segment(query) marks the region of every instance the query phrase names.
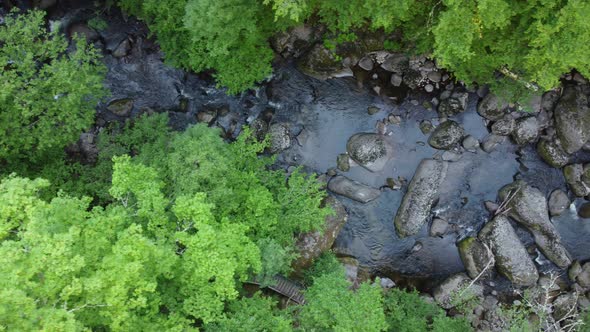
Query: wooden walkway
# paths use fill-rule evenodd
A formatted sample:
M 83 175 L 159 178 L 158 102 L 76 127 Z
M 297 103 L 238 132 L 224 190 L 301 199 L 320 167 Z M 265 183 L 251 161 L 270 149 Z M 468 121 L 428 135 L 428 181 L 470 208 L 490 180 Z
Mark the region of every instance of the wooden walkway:
M 305 304 L 305 300 L 303 294 L 303 288 L 298 284 L 284 277 L 278 275 L 274 277 L 275 283 L 266 287 L 280 294 L 301 305 Z M 249 280 L 248 283 L 252 284 L 261 285 L 257 280 Z

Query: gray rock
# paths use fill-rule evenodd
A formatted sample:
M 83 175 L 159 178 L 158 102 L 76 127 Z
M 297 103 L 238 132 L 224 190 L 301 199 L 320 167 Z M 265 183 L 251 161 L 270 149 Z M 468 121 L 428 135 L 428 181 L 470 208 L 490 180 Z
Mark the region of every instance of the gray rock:
M 297 62 L 297 65 L 300 70 L 307 75 L 322 80 L 326 79 L 345 69 L 342 63 L 331 50 L 327 49 L 322 43 L 318 43 L 313 46 L 311 50 L 303 55 Z
M 369 106 L 367 109 L 367 111 L 369 115 L 373 115 L 379 112 L 380 110 L 381 109 L 375 106 Z
M 505 112 L 508 107 L 508 103 L 498 97 L 492 93 L 489 93 L 482 99 L 478 105 L 477 112 L 483 117 L 489 120 L 495 121 L 500 120 L 504 116 Z
M 404 73 L 403 79 L 403 83 L 406 85 L 411 89 L 416 89 L 421 83 L 423 78 L 420 72 L 416 70 L 411 70 L 411 69 Z
M 382 288 L 386 289 L 390 289 L 395 287 L 396 285 L 394 281 L 388 278 L 380 278 L 380 284 Z
M 426 222 L 430 214 L 430 210 L 434 202 L 438 196 L 438 191 L 441 184 L 445 179 L 448 167 L 447 162 L 430 159 L 423 159 L 419 165 L 410 183 L 395 217 L 394 222 L 397 231 L 400 237 L 404 237 L 416 234 Z
M 341 175 L 337 175 L 330 180 L 328 184 L 328 189 L 335 193 L 346 197 L 362 203 L 367 203 L 375 199 L 380 196 L 381 192 L 380 190 L 373 188 L 359 182 L 355 181 Z
M 496 270 L 509 279 L 514 285 L 527 287 L 535 285 L 539 277 L 537 269 L 507 218 L 501 215 L 498 215 L 484 226 L 484 228 L 479 232 L 478 236 L 481 241 L 488 244 L 494 255 Z
M 266 121 L 262 120 L 264 119 L 257 118 L 251 122 L 250 127 L 254 135 L 258 141 L 263 141 L 268 133 L 269 127 Z
M 541 139 L 537 145 L 537 151 L 540 157 L 547 163 L 553 167 L 560 168 L 566 165 L 569 161 L 570 157 L 565 151 L 562 147 L 559 139 L 553 140 Z
M 442 77 L 441 73 L 438 71 L 431 71 L 433 72 L 429 72 L 427 76 L 429 80 L 435 83 L 437 83 L 441 81 Z
M 510 115 L 506 115 L 501 119 L 494 123 L 491 128 L 492 133 L 502 136 L 506 136 L 510 135 L 515 128 L 516 124 L 516 122 L 514 118 Z
M 349 171 L 350 167 L 350 162 L 348 154 L 344 153 L 337 155 L 337 168 L 342 171 L 345 172 Z
M 465 110 L 468 97 L 468 93 L 453 93 L 450 97 L 441 101 L 438 107 L 438 111 L 439 115 L 449 117 L 461 113 Z
M 437 237 L 442 236 L 446 233 L 449 226 L 448 222 L 446 220 L 439 218 L 434 218 L 430 229 L 430 236 Z
M 554 300 L 552 304 L 553 308 L 553 318 L 557 321 L 561 320 L 568 317 L 572 317 L 577 315 L 577 295 L 572 292 L 560 295 Z
M 347 220 L 348 215 L 343 204 L 332 196 L 328 196 L 321 205 L 331 207 L 335 214 L 326 217 L 325 219 L 323 231 L 313 231 L 299 235 L 295 245 L 299 256 L 293 261 L 291 265 L 295 271 L 301 272 L 311 266 L 314 260 L 320 256 L 324 252 L 330 249 L 336 238 Z
M 358 65 L 361 68 L 366 71 L 370 71 L 373 70 L 374 64 L 373 59 L 369 56 L 365 56 L 359 60 Z
M 113 50 L 112 55 L 117 58 L 121 58 L 127 55 L 131 49 L 131 44 L 128 38 L 126 38 Z
M 450 162 L 455 162 L 461 159 L 462 155 L 462 154 L 450 151 L 446 151 L 442 154 L 441 158 L 442 160 Z
M 576 196 L 581 197 L 585 196 L 590 194 L 590 184 L 585 183 L 583 180 L 584 168 L 582 164 L 571 164 L 564 167 L 563 170 L 564 176 L 568 185 L 570 189 Z
M 493 214 L 498 210 L 499 206 L 496 202 L 490 201 L 486 201 L 485 200 L 484 205 L 487 211 Z
M 582 267 L 582 268 L 575 281 L 582 287 L 585 289 L 590 289 L 590 262 L 586 262 Z
M 95 30 L 89 27 L 86 23 L 80 22 L 73 24 L 68 28 L 68 33 L 70 37 L 71 38 L 72 38 L 77 35 L 83 37 L 85 37 L 88 42 L 92 42 L 98 40 L 100 37 L 99 33 Z
M 499 191 L 499 198 L 503 201 L 507 201 L 508 215 L 513 218 L 519 223 L 528 229 L 532 234 L 538 247 L 548 259 L 561 268 L 565 268 L 569 266 L 571 262 L 569 254 L 561 242 L 560 236 L 551 222 L 549 218 L 546 199 L 542 192 L 535 188 L 530 186 L 521 179 L 515 182 L 505 186 Z
M 539 126 L 538 122 L 536 117 L 531 116 L 518 119 L 515 126 L 514 131 L 512 131 L 512 137 L 515 142 L 519 145 L 524 145 L 535 141 L 538 136 Z
M 485 248 L 481 241 L 474 237 L 467 237 L 458 243 L 457 245 L 461 259 L 469 277 L 473 279 L 479 276 L 493 258 L 492 253 Z M 491 273 L 491 269 L 489 269 L 485 275 L 489 275 Z
M 488 153 L 489 153 L 495 150 L 497 146 L 498 146 L 506 141 L 506 137 L 504 136 L 500 136 L 493 134 L 489 134 L 491 135 L 486 136 L 483 141 L 481 145 L 483 150 Z
M 437 127 L 431 135 L 428 142 L 433 148 L 439 149 L 448 150 L 461 141 L 465 133 L 462 127 L 458 123 L 451 120 L 448 120 Z
M 553 90 L 545 93 L 543 95 L 541 99 L 541 110 L 543 110 L 552 113 L 555 108 L 560 96 L 559 92 Z
M 424 86 L 424 90 L 429 93 L 434 91 L 434 86 L 432 84 L 428 84 Z
M 559 138 L 565 151 L 570 154 L 576 152 L 581 149 L 584 144 L 590 139 L 590 110 L 588 106 L 588 101 L 587 96 L 583 93 L 579 87 L 575 87 L 569 86 L 564 89 L 561 97 L 556 106 L 554 114 L 555 118 L 555 127 Z
M 384 138 L 384 136 L 372 133 L 359 133 L 350 137 L 347 143 L 347 151 L 350 157 L 357 163 L 370 171 L 375 172 L 381 171 L 393 155 L 393 148 Z
M 409 58 L 402 54 L 390 54 L 381 65 L 383 69 L 389 72 L 398 73 L 403 73 L 408 69 L 409 65 Z
M 270 125 L 269 131 L 270 139 L 270 153 L 277 153 L 291 147 L 292 142 L 289 129 L 286 124 L 278 123 Z
M 475 298 L 483 297 L 483 287 L 475 282 L 469 289 L 465 288 L 470 284 L 471 280 L 465 273 L 459 273 L 449 277 L 434 289 L 433 295 L 436 302 L 445 309 L 449 309 Z
M 197 121 L 203 123 L 210 125 L 214 122 L 217 116 L 217 111 L 214 109 L 204 109 L 197 113 Z
M 566 193 L 562 189 L 557 189 L 552 192 L 550 196 L 548 201 L 548 205 L 549 211 L 551 216 L 557 216 L 564 212 L 570 205 L 570 201 Z
M 462 144 L 463 148 L 464 148 L 469 151 L 475 151 L 479 146 L 479 142 L 476 138 L 471 135 L 468 135 L 468 136 L 464 138 Z
M 393 86 L 397 87 L 401 86 L 402 82 L 403 82 L 403 78 L 401 75 L 397 74 L 392 74 L 391 79 L 390 77 L 390 82 Z

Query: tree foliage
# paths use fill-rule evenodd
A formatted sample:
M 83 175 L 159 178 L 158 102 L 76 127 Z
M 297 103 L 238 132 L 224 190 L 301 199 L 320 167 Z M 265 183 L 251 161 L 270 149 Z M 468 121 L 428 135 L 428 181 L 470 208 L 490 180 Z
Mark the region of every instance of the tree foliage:
M 44 26 L 44 11 L 31 11 L 24 14 L 13 13 L 5 18 L 4 24 L 0 26 L 0 160 L 8 161 L 17 164 L 22 160 L 38 160 L 49 150 L 62 148 L 67 144 L 77 139 L 81 132 L 92 124 L 94 117 L 94 109 L 98 100 L 107 93 L 102 84 L 105 68 L 99 61 L 97 52 L 81 38 L 75 39 L 75 52 L 65 52 L 68 44 L 64 37 L 56 32 L 48 32 Z

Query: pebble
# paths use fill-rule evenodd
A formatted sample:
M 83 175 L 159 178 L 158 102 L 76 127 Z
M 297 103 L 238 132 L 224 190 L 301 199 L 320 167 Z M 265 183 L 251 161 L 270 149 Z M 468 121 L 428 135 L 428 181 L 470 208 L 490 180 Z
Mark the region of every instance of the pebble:
M 434 91 L 434 86 L 430 84 L 427 84 L 424 88 L 426 92 L 428 92 L 429 93 Z

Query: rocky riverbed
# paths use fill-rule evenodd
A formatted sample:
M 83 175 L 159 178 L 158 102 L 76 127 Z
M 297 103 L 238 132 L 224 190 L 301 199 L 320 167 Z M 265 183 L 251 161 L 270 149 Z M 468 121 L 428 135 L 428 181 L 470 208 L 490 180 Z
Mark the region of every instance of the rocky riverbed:
M 447 292 L 477 277 L 478 291 L 494 298 L 520 287 L 539 287 L 550 272 L 562 273 L 562 292 L 586 298 L 590 284 L 590 240 L 590 112 L 588 105 L 590 84 L 576 72 L 563 77 L 563 90 L 547 92 L 523 108 L 504 102 L 483 87 L 465 86 L 427 58 L 358 49 L 342 60 L 330 58 L 317 40 L 317 31 L 303 27 L 272 41 L 278 53 L 275 74 L 254 90 L 230 97 L 206 73 L 197 75 L 164 65 L 162 55 L 143 24 L 114 12 L 99 14 L 108 24 L 103 30 L 89 28 L 87 23 L 97 12 L 83 7 L 66 13 L 58 8 L 50 10 L 50 20 L 60 21 L 65 33 L 81 32 L 102 51 L 108 70 L 106 83 L 112 94 L 98 109 L 96 126 L 81 138 L 82 151 L 91 156 L 94 135 L 111 122 L 124 121 L 144 113 L 169 112 L 172 127 L 180 130 L 200 121 L 222 128 L 227 139 L 235 138 L 243 125 L 250 125 L 260 137 L 269 133 L 272 141 L 271 151 L 278 154 L 277 165 L 286 169 L 301 165 L 308 171 L 318 173 L 335 200 L 342 222 L 335 222 L 328 242 L 313 235 L 324 250 L 334 240 L 332 248 L 348 265 L 351 278 L 386 277 L 397 283 L 431 290 L 446 279 L 434 292 L 436 300 L 449 307 Z

